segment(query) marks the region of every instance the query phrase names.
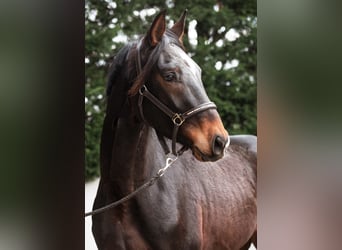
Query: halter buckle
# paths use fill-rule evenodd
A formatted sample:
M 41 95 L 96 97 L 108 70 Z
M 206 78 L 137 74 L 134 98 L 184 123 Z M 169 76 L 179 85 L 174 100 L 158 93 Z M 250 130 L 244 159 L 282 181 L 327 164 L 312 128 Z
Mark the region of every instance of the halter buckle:
M 182 124 L 185 120 L 180 114 L 176 113 L 172 118 L 173 123 L 177 126 L 181 126 Z

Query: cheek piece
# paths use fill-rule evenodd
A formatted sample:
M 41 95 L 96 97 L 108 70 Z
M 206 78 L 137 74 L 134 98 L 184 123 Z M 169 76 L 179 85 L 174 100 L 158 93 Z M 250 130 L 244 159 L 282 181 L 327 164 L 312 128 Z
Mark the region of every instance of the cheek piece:
M 190 109 L 183 113 L 178 113 L 171 110 L 156 97 L 147 89 L 146 85 L 143 85 L 139 90 L 139 94 L 138 105 L 141 118 L 146 122 L 143 112 L 143 101 L 145 97 L 150 101 L 165 114 L 171 119 L 174 125 L 173 127 L 172 140 L 172 155 L 179 156 L 187 149 L 184 145 L 178 152 L 176 149 L 176 143 L 179 127 L 183 124 L 185 120 L 199 113 L 209 109 L 217 109 L 216 105 L 212 102 L 207 102 L 199 105 Z M 157 132 L 159 140 L 166 154 L 170 152 L 165 141 L 164 137 Z

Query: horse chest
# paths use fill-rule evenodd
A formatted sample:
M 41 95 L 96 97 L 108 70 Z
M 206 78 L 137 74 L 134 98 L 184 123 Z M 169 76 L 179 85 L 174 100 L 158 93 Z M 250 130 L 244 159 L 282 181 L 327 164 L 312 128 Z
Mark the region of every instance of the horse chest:
M 142 234 L 144 238 L 154 246 L 153 249 L 220 249 L 233 250 L 238 249 L 249 240 L 256 227 L 256 201 L 253 193 L 244 191 L 244 186 L 240 187 L 233 183 L 229 186 L 219 183 L 207 183 L 204 187 L 200 182 L 189 183 L 189 181 L 180 181 L 173 183 L 162 182 L 153 187 L 151 191 L 146 193 L 139 197 L 140 202 L 139 215 L 144 220 L 141 220 L 143 230 Z M 177 180 L 182 179 L 177 176 Z M 216 187 L 221 184 L 221 188 Z

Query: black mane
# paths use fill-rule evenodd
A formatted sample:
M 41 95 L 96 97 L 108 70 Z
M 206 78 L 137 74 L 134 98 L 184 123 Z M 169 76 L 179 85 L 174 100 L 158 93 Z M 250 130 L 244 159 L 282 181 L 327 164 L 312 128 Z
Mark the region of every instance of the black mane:
M 122 48 L 114 58 L 110 68 L 109 71 L 106 90 L 106 95 L 109 96 L 110 96 L 114 83 L 115 85 L 115 80 L 117 77 L 117 76 L 121 71 L 122 67 L 127 59 L 128 53 L 132 47 L 134 45 L 131 43 L 129 43 Z

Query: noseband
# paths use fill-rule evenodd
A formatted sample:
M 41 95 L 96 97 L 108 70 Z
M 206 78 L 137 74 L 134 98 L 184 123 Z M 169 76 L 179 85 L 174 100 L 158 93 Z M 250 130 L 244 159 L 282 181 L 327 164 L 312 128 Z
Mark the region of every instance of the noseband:
M 163 103 L 155 96 L 151 93 L 144 84 L 139 90 L 139 94 L 138 105 L 141 118 L 146 122 L 146 119 L 144 118 L 143 105 L 144 96 L 155 105 L 159 109 L 170 118 L 174 125 L 173 127 L 172 140 L 172 153 L 176 156 L 180 155 L 188 148 L 184 146 L 179 150 L 176 150 L 176 143 L 178 131 L 181 125 L 189 118 L 199 113 L 209 109 L 217 109 L 216 105 L 212 102 L 207 102 L 199 105 L 190 109 L 183 113 L 174 112 Z M 137 46 L 137 63 L 138 75 L 142 71 L 141 62 L 140 47 L 140 42 Z M 170 152 L 163 136 L 162 136 L 157 132 L 158 138 L 166 154 Z

